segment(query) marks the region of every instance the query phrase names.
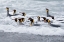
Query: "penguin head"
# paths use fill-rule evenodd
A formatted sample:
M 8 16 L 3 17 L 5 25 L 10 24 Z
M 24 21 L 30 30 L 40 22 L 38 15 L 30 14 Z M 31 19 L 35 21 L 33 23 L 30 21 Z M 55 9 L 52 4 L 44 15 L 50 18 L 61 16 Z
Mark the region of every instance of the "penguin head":
M 22 22 L 22 18 L 18 19 L 20 21 L 18 22 Z
M 13 13 L 16 13 L 16 10 L 14 8 Z
M 34 23 L 34 19 L 30 18 L 27 19 Z
M 27 15 L 24 13 L 26 12 L 21 13 L 23 14 L 23 16 Z
M 9 10 L 8 6 L 7 8 L 6 6 L 6 10 Z
M 46 20 L 46 17 L 41 17 L 45 20 Z
M 22 22 L 24 22 L 25 18 L 22 18 Z
M 40 16 L 37 16 L 38 20 L 39 22 L 40 20 Z
M 37 16 L 37 18 L 40 18 L 40 16 Z
M 48 12 L 50 10 L 46 8 L 46 12 Z
M 24 22 L 25 18 L 21 18 L 17 20 L 19 20 L 19 22 Z
M 50 18 L 54 19 L 54 16 L 53 16 Z
M 17 22 L 17 18 L 13 19 L 16 21 L 14 22 Z
M 46 22 L 50 23 L 50 20 L 48 19 L 46 19 Z

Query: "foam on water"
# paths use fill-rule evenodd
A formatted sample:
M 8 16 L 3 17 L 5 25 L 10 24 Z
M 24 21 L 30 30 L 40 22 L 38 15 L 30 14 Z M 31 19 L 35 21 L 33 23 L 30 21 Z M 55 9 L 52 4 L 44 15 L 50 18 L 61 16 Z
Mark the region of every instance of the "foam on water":
M 0 30 L 4 30 L 4 32 L 14 32 L 23 33 L 34 34 L 39 35 L 37 34 L 42 35 L 63 35 L 64 33 L 63 34 L 64 30 L 64 29 L 60 28 L 61 27 L 55 28 L 57 27 L 52 27 L 46 23 L 43 22 L 39 23 L 43 25 L 39 26 L 29 26 L 29 23 L 26 27 L 26 25 L 20 25 L 15 22 L 8 17 L 7 18 L 0 20 L 0 24 L 1 22 L 0 26 Z
M 42 35 L 64 35 L 63 31 L 64 33 L 64 30 L 60 28 L 56 28 L 46 27 L 40 26 L 42 27 L 28 27 L 24 26 L 26 27 L 22 26 L 16 27 L 10 25 L 0 25 L 1 26 L 0 29 L 0 30 L 4 30 L 6 32 L 14 32 L 23 33 L 34 34 L 39 35 L 37 34 Z
M 60 3 L 57 1 L 51 2 L 53 1 L 46 2 L 48 1 L 43 2 L 45 1 L 34 1 L 30 0 L 32 1 L 21 0 L 23 1 L 19 0 L 8 0 L 10 1 L 6 0 L 2 0 L 1 2 L 0 0 L 1 5 L 0 3 L 0 10 L 1 8 L 0 13 L 1 11 L 0 16 L 0 30 L 3 30 L 5 32 L 12 32 L 25 33 L 39 35 L 37 34 L 42 35 L 64 35 L 64 27 L 63 26 L 61 27 L 53 27 L 49 25 L 47 24 L 49 23 L 39 22 L 37 24 L 40 26 L 29 26 L 30 23 L 25 23 L 25 25 L 19 25 L 19 23 L 17 23 L 13 20 L 10 19 L 14 17 L 8 18 L 10 17 L 6 17 L 6 9 L 4 8 L 9 7 L 10 7 L 11 12 L 14 8 L 15 10 L 16 8 L 17 12 L 26 12 L 27 16 L 30 17 L 32 16 L 35 17 L 39 15 L 40 16 L 46 16 L 46 12 L 45 9 L 48 8 L 50 9 L 50 14 L 53 14 L 55 17 L 55 19 L 59 18 L 57 17 L 61 15 L 59 14 L 61 14 L 62 19 L 64 15 L 62 14 L 64 13 L 63 10 L 60 9 L 63 9 Z M 60 16 L 59 19 L 61 19 Z M 57 23 L 59 24 L 58 21 Z M 37 20 L 36 18 L 35 22 L 36 20 Z M 63 25 L 62 23 L 61 25 Z M 61 2 L 62 4 L 62 1 Z M 64 3 L 63 4 L 64 6 Z M 61 6 L 61 7 L 60 8 L 60 6 Z M 55 20 L 55 22 L 56 22 L 56 21 Z M 35 23 L 35 24 L 36 24 L 37 23 Z

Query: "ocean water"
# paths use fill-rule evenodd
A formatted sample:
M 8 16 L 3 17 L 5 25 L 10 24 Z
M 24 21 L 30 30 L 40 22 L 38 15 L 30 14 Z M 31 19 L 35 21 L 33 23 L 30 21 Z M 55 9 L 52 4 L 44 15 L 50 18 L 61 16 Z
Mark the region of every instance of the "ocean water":
M 0 0 L 0 29 L 2 33 L 2 31 L 7 32 L 13 32 L 24 33 L 38 35 L 62 35 L 60 36 L 64 35 L 64 23 L 57 23 L 61 25 L 61 27 L 53 27 L 48 24 L 43 22 L 39 23 L 40 26 L 29 26 L 29 24 L 26 23 L 23 24 L 25 25 L 21 25 L 20 25 L 13 20 L 12 21 L 10 17 L 7 17 L 6 8 L 7 7 L 11 8 L 10 9 L 10 13 L 11 12 L 15 9 L 17 10 L 17 13 L 21 12 L 25 12 L 27 16 L 46 16 L 46 8 L 48 8 L 50 12 L 49 11 L 50 15 L 52 15 L 56 18 L 54 19 L 59 19 L 57 18 L 62 19 L 63 18 L 64 20 L 64 0 Z M 26 26 L 25 24 L 27 24 Z

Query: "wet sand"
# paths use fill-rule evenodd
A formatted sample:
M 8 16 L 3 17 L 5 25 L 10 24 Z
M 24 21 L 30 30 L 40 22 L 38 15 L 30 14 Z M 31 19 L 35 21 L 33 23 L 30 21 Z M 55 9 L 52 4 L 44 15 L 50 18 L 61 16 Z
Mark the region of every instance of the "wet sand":
M 53 35 L 54 36 L 46 35 L 38 35 L 28 34 L 20 33 L 16 33 L 4 32 L 0 32 L 0 42 L 64 42 L 64 36 L 60 36 L 56 35 L 57 36 Z

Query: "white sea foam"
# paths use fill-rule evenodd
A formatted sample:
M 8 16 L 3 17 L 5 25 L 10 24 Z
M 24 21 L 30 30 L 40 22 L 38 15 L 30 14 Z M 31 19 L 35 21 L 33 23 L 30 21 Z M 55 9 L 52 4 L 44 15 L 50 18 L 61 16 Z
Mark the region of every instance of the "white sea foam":
M 31 17 L 32 16 L 33 19 L 35 17 L 38 16 L 38 15 L 42 17 L 42 16 L 45 16 L 46 17 L 46 10 L 44 9 L 49 8 L 50 9 L 50 14 L 52 15 L 53 14 L 55 16 L 55 21 L 54 22 L 58 24 L 59 24 L 56 20 L 58 20 L 61 19 L 61 17 L 64 19 L 63 17 L 63 14 L 64 12 L 62 12 L 63 10 L 60 9 L 64 9 L 60 7 L 61 4 L 59 4 L 60 3 L 55 1 L 54 2 L 44 2 L 44 1 L 32 1 L 32 0 L 31 1 L 30 0 L 29 1 L 26 1 L 26 0 L 2 0 L 2 1 L 0 1 L 0 11 L 1 13 L 0 13 L 0 30 L 3 30 L 4 32 L 18 32 L 18 33 L 28 33 L 28 34 L 35 34 L 35 35 L 38 35 L 39 34 L 39 35 L 64 35 L 64 27 L 62 26 L 61 27 L 53 27 L 49 25 L 48 23 L 45 23 L 45 22 L 39 22 L 38 21 L 36 22 L 37 19 L 35 18 L 35 24 L 36 24 L 36 26 L 29 26 L 30 25 L 30 22 L 26 22 L 28 20 L 28 17 Z M 17 23 L 14 20 L 11 19 L 16 17 L 12 17 L 10 18 L 10 17 L 6 17 L 6 7 L 9 7 L 11 11 L 13 11 L 13 9 L 16 9 L 17 10 L 17 12 L 21 12 L 22 11 L 22 12 L 26 12 L 27 13 L 27 17 L 26 17 L 27 18 L 26 21 L 23 23 L 24 25 L 19 25 L 18 21 Z M 61 17 L 58 18 L 58 16 L 60 16 L 60 14 L 61 14 Z M 63 25 L 63 23 L 60 24 L 60 25 Z M 59 13 L 61 13 L 59 14 Z M 37 25 L 39 25 L 37 26 Z M 63 3 L 64 4 L 64 3 Z M 19 16 L 18 17 L 19 17 Z M 21 16 L 20 16 L 21 17 Z M 41 19 L 42 20 L 42 19 Z
M 37 34 L 42 35 L 63 35 L 64 29 L 63 29 L 59 27 L 58 28 L 56 27 L 52 27 L 46 23 L 42 22 L 38 23 L 35 24 L 40 24 L 42 26 L 29 26 L 29 24 L 27 25 L 20 25 L 13 21 L 8 17 L 7 18 L 0 20 L 1 21 L 3 21 L 1 25 L 0 23 L 0 30 L 4 30 L 4 32 L 14 32 L 23 33 L 34 34 L 39 35 Z M 3 24 L 3 22 L 4 22 L 4 23 Z

